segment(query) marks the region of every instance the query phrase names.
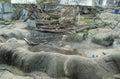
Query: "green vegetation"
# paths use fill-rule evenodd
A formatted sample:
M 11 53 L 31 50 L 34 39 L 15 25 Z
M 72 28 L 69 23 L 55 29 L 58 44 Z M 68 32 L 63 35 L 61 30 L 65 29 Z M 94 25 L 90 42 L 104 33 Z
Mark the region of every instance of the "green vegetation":
M 94 22 L 94 21 L 95 20 L 90 18 L 94 18 L 88 15 L 83 15 L 85 16 L 81 16 L 80 21 L 86 24 L 90 24 Z

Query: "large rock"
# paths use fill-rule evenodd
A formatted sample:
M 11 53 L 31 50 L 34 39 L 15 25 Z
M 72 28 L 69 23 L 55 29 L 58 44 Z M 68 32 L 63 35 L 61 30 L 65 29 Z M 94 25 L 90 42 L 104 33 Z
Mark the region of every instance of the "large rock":
M 34 78 L 27 76 L 29 77 L 22 76 L 18 76 L 8 71 L 0 71 L 1 77 L 0 75 L 0 79 L 11 79 L 9 78 L 14 79 L 32 79 Z
M 26 30 L 22 29 L 0 29 L 0 36 L 1 36 L 5 39 L 13 38 L 22 39 L 27 37 L 27 33 L 28 34 L 30 33 Z
M 61 77 L 66 76 L 71 78 L 80 79 L 103 79 L 101 78 L 105 75 L 103 74 L 101 74 L 107 72 L 104 70 L 99 70 L 103 68 L 102 67 L 98 67 L 100 66 L 96 64 L 96 62 L 91 60 L 87 58 L 76 56 L 70 56 L 68 59 L 68 56 L 60 55 L 60 54 L 44 53 L 46 52 L 42 53 L 42 52 L 37 54 L 33 54 L 33 53 L 26 50 L 20 48 L 14 51 L 14 49 L 12 52 L 12 49 L 7 47 L 8 46 L 2 46 L 0 49 L 0 57 L 1 63 L 5 63 L 11 65 L 12 65 L 24 71 L 29 73 L 30 72 L 38 71 L 45 72 L 50 76 L 53 77 Z M 11 47 L 16 49 L 16 46 L 12 46 L 11 44 Z M 110 74 L 109 72 L 108 74 L 104 74 L 106 75 Z
M 118 15 L 108 12 L 103 12 L 105 13 L 100 13 L 102 14 L 98 15 L 100 19 L 101 17 L 101 20 L 107 23 L 115 23 L 119 21 L 120 21 L 120 17 L 119 19 L 120 15 Z
M 58 54 L 47 52 L 40 52 L 34 53 L 27 50 L 29 49 L 25 48 L 18 48 L 21 46 L 14 44 L 3 44 L 1 45 L 0 46 L 0 62 L 1 64 L 5 64 L 9 65 L 14 66 L 24 71 L 24 72 L 28 72 L 28 74 L 36 71 L 41 72 L 48 74 L 51 78 L 49 79 L 57 79 L 61 78 L 65 79 L 64 77 L 67 77 L 73 79 L 111 79 L 114 75 L 119 73 L 120 65 L 120 55 L 119 53 L 115 53 L 105 56 L 101 58 L 97 58 L 93 59 L 73 55 L 73 56 Z M 38 78 L 37 78 L 35 79 L 40 79 Z M 14 47 L 14 51 L 13 49 Z
M 15 38 L 11 38 L 7 40 L 6 43 L 17 43 L 19 41 Z
M 95 34 L 92 39 L 92 42 L 100 45 L 107 46 L 111 46 L 113 44 L 114 40 L 114 39 L 113 35 L 112 35 L 108 33 L 97 33 L 99 34 Z
M 114 79 L 120 79 L 120 74 L 116 74 L 118 75 L 114 75 Z

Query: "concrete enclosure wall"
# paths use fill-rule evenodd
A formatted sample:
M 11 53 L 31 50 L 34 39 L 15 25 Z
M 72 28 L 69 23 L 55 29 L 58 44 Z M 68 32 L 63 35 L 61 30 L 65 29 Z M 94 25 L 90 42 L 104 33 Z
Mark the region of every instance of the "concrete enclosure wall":
M 14 9 L 11 3 L 0 3 L 0 19 L 5 20 L 11 20 L 13 16 Z

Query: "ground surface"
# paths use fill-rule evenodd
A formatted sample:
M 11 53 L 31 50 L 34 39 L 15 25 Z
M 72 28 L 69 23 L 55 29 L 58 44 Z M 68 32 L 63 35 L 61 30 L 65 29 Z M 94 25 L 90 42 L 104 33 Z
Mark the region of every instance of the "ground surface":
M 18 21 L 7 23 L 7 24 L 2 21 L 1 20 L 0 29 L 0 60 L 0 79 L 119 79 L 120 65 L 119 60 L 120 62 L 120 53 L 119 55 L 120 49 L 120 37 L 119 32 L 120 34 L 119 22 L 115 28 L 111 28 L 111 26 L 108 25 L 92 29 L 88 29 L 82 32 L 75 33 L 74 31 L 68 34 L 60 34 L 37 32 L 32 30 L 32 31 L 27 29 L 32 27 L 30 27 L 26 24 L 28 23 Z M 105 13 L 101 15 L 101 16 L 104 21 L 108 22 L 108 24 L 111 20 L 113 24 L 112 27 L 117 22 L 118 22 L 118 20 L 114 22 L 112 20 L 114 19 L 109 19 L 109 16 L 107 17 L 108 14 L 116 17 L 117 15 L 106 13 Z M 27 44 L 24 39 L 25 38 L 29 40 L 27 41 L 31 41 L 35 43 L 39 43 L 39 45 L 33 45 Z M 107 19 L 104 17 L 105 15 Z

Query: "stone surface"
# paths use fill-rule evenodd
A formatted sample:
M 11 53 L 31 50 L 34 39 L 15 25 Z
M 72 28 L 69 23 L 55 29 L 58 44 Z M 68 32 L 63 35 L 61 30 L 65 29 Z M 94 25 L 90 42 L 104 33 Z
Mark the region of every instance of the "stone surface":
M 103 13 L 102 13 L 98 16 L 105 22 L 110 23 L 114 23 L 118 21 L 120 21 L 120 17 L 119 19 L 120 15 L 118 14 L 119 15 L 107 12 Z
M 114 75 L 114 79 L 120 79 L 120 75 L 118 74 L 119 75 Z
M 0 75 L 0 79 L 32 79 L 34 78 L 30 77 L 18 76 L 6 70 L 2 71 L 0 71 L 1 77 Z
M 36 22 L 33 20 L 28 19 L 27 22 L 26 22 L 28 27 L 26 28 L 30 29 L 34 29 L 36 26 Z
M 11 38 L 7 40 L 6 43 L 17 43 L 18 42 L 16 38 Z
M 113 44 L 114 40 L 114 38 L 111 34 L 107 33 L 97 33 L 99 34 L 95 34 L 92 39 L 92 43 L 93 42 L 100 45 L 107 46 L 111 46 Z
M 29 31 L 22 29 L 0 29 L 0 36 L 1 36 L 6 39 L 15 38 L 20 39 L 22 39 L 28 36 L 26 35 L 29 34 Z

